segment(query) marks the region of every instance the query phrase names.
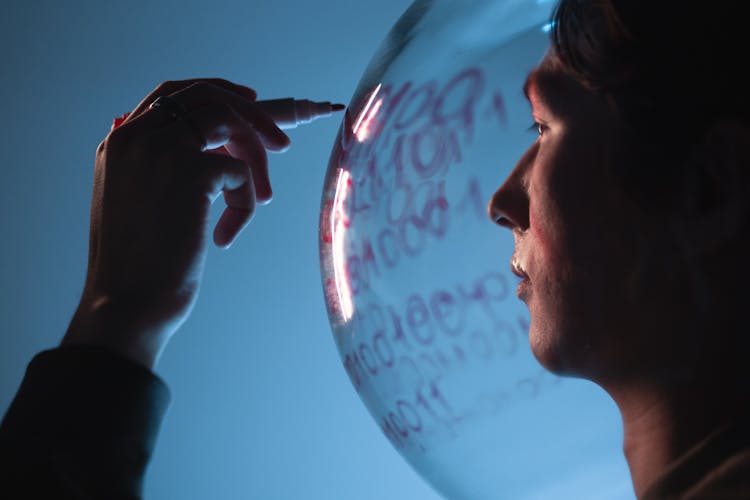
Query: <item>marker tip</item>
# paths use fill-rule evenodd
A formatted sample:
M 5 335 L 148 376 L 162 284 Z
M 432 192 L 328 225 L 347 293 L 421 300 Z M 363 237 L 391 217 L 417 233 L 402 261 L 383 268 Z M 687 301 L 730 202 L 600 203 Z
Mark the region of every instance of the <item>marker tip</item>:
M 331 107 L 332 111 L 340 111 L 346 109 L 346 106 L 343 104 L 338 103 L 334 103 Z

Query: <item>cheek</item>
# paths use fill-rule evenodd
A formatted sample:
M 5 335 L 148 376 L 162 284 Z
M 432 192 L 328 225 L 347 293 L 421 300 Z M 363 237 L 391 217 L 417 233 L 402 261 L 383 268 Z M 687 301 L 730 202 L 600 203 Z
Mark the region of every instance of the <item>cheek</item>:
M 555 221 L 544 212 L 540 213 L 530 209 L 529 219 L 530 223 L 527 240 L 529 261 L 527 265 L 532 277 L 548 288 L 555 276 L 562 272 L 564 267 L 560 246 L 560 235 L 555 234 Z
M 586 233 L 587 223 L 586 217 L 590 217 L 582 203 L 591 199 L 591 184 L 594 180 L 586 169 L 588 162 L 585 157 L 578 156 L 571 161 L 571 140 L 566 133 L 561 132 L 549 138 L 539 150 L 529 185 L 529 230 L 539 253 L 544 256 L 549 265 L 564 265 L 564 259 L 569 259 L 575 243 Z
M 566 261 L 568 254 L 566 247 L 569 240 L 569 221 L 566 220 L 565 213 L 561 208 L 558 200 L 548 196 L 548 192 L 553 192 L 554 186 L 542 186 L 541 190 L 536 188 L 530 195 L 528 240 L 529 246 L 529 256 L 537 270 L 547 273 L 563 271 L 566 266 Z

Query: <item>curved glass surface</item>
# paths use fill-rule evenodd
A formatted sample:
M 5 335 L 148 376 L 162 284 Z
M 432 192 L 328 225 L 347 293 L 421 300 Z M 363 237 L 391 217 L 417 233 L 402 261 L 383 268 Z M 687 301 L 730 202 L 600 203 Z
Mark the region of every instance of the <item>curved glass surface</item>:
M 377 424 L 399 453 L 441 494 L 455 499 L 590 498 L 634 498 L 621 448 L 621 429 L 618 411 L 605 393 L 589 382 L 552 376 L 537 363 L 528 347 L 528 311 L 515 295 L 517 280 L 508 269 L 514 241 L 510 232 L 494 225 L 486 214 L 487 201 L 534 139 L 529 108 L 522 92 L 523 81 L 548 47 L 547 23 L 553 3 L 535 0 L 416 1 L 398 21 L 373 58 L 354 95 L 334 145 L 324 185 L 320 223 L 320 252 L 323 284 L 332 330 L 347 374 Z

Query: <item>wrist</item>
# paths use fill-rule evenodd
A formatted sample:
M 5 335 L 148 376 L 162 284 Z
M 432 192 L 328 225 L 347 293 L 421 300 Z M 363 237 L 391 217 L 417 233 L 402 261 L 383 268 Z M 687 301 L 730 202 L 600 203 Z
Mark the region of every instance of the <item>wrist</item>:
M 139 364 L 150 370 L 154 368 L 162 351 L 168 340 L 169 336 L 168 332 L 163 329 L 147 327 L 137 321 L 137 314 L 129 313 L 124 308 L 120 307 L 107 297 L 99 297 L 91 300 L 83 299 L 79 305 L 62 340 L 61 345 L 80 344 L 90 345 L 104 348 Z

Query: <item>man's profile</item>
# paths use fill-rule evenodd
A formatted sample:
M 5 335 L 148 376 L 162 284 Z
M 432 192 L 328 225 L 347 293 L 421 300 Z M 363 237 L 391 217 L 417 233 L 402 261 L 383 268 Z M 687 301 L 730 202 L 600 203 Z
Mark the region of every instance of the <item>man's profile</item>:
M 744 305 L 750 268 L 746 257 L 750 252 L 750 134 L 746 80 L 736 73 L 736 57 L 746 49 L 733 27 L 729 5 L 704 10 L 685 5 L 686 19 L 671 27 L 672 9 L 638 2 L 588 2 L 562 1 L 555 14 L 551 49 L 528 79 L 525 88 L 539 136 L 489 203 L 490 217 L 513 232 L 516 244 L 511 268 L 523 279 L 519 291 L 532 316 L 529 336 L 533 354 L 551 372 L 590 379 L 609 392 L 622 414 L 625 433 L 624 449 L 639 498 L 716 498 L 750 496 L 750 451 L 746 426 L 750 385 L 745 363 L 748 355 Z

